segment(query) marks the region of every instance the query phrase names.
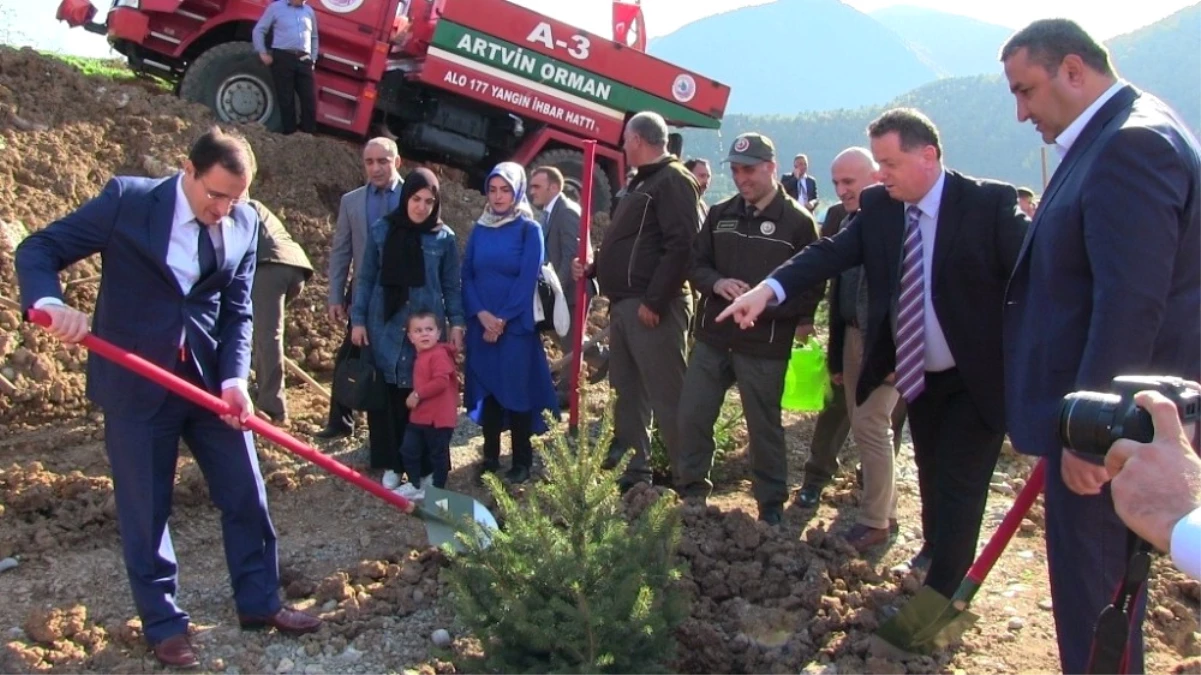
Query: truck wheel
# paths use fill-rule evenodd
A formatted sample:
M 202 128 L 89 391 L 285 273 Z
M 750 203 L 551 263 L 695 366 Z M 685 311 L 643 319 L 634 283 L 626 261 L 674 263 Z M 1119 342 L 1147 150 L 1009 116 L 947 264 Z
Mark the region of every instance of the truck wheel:
M 221 121 L 231 123 L 262 123 L 274 132 L 280 130 L 280 117 L 270 71 L 261 61 L 252 44 L 247 42 L 231 42 L 217 45 L 204 52 L 190 65 L 181 81 L 179 92 L 181 98 L 205 105 L 214 111 Z
M 562 172 L 565 180 L 564 192 L 570 199 L 580 202 L 583 168 L 583 155 L 581 151 L 570 149 L 556 149 L 546 151 L 538 155 L 527 171 L 531 171 L 540 166 L 554 166 Z M 608 213 L 611 207 L 613 195 L 610 178 L 598 162 L 594 167 L 593 182 L 593 200 L 592 209 L 593 213 L 603 212 Z

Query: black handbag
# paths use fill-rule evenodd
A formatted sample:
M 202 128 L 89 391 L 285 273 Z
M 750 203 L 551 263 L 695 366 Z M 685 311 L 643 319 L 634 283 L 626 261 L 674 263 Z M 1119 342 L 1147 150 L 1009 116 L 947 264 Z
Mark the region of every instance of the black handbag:
M 387 404 L 386 381 L 376 366 L 370 346 L 358 347 L 347 341 L 336 357 L 332 390 L 332 395 L 338 403 L 354 410 L 371 411 L 384 409 Z

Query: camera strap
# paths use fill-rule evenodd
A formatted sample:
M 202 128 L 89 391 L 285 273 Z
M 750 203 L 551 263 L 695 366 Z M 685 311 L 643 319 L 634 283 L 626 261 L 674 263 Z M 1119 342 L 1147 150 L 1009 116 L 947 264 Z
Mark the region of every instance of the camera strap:
M 1102 611 L 1096 623 L 1088 673 L 1126 673 L 1128 665 L 1128 650 L 1138 599 L 1149 578 L 1152 546 L 1128 529 L 1127 544 L 1129 555 L 1125 573 L 1112 603 Z

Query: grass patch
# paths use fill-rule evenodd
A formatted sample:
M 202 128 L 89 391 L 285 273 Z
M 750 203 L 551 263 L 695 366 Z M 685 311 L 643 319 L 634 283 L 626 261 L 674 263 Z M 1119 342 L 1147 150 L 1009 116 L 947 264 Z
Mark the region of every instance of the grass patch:
M 42 52 L 46 56 L 61 61 L 73 67 L 86 75 L 103 77 L 119 81 L 126 81 L 136 79 L 137 75 L 129 69 L 124 60 L 117 58 L 94 58 L 74 56 L 50 52 Z
M 41 52 L 46 56 L 60 61 L 74 68 L 87 76 L 109 79 L 119 83 L 148 82 L 153 84 L 155 88 L 167 90 L 172 87 L 164 80 L 152 75 L 141 75 L 131 70 L 124 59 L 120 57 L 108 57 L 104 58 L 82 57 L 50 52 Z

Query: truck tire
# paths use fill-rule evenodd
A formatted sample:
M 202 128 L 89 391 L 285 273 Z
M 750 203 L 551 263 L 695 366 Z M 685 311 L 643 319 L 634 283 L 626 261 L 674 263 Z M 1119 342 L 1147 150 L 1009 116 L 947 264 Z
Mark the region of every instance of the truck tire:
M 270 70 L 261 61 L 250 42 L 231 42 L 217 45 L 204 52 L 189 66 L 182 79 L 179 90 L 180 98 L 202 104 L 212 109 L 222 122 L 242 124 L 256 122 L 263 124 L 273 131 L 280 130 L 280 116 Z
M 562 172 L 565 179 L 564 194 L 579 203 L 581 193 L 583 169 L 583 155 L 581 151 L 561 148 L 546 151 L 538 155 L 527 171 L 531 171 L 541 166 L 554 166 Z M 592 209 L 593 213 L 608 213 L 612 205 L 613 193 L 610 178 L 598 162 L 594 167 L 593 182 L 593 198 Z

